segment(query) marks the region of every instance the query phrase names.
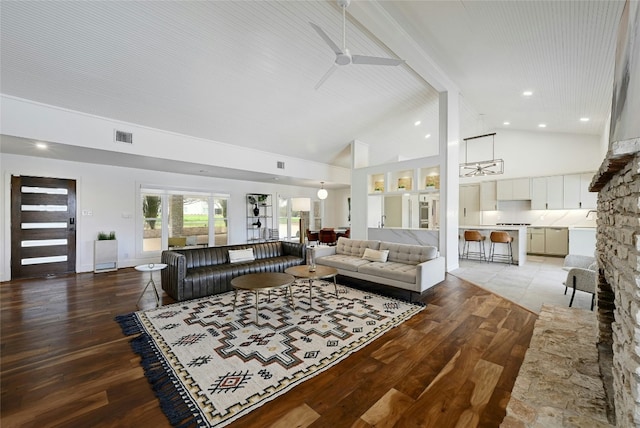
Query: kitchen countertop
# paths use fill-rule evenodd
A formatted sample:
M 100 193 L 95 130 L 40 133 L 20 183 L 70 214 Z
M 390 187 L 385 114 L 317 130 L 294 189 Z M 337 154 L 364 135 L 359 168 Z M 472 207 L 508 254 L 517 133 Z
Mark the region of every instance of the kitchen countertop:
M 468 229 L 491 230 L 515 231 L 521 230 L 525 230 L 530 226 L 518 225 L 460 225 L 458 229 Z

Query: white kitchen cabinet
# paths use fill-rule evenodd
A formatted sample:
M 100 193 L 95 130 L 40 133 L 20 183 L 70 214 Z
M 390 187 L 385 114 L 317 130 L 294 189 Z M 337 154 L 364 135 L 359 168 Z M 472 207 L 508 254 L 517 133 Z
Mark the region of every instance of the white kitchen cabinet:
M 528 178 L 513 179 L 513 200 L 531 200 L 530 191 L 530 178 L 526 177 Z
M 595 174 L 596 173 L 584 173 L 580 175 L 580 208 L 585 209 L 596 209 L 597 205 L 597 200 L 598 192 L 590 192 L 589 188 Z
M 496 186 L 497 200 L 527 200 L 531 199 L 531 181 L 529 177 L 525 178 L 502 180 L 497 181 Z
M 536 210 L 553 209 L 563 209 L 563 176 L 550 176 L 548 177 L 536 177 L 531 180 L 531 208 Z
M 480 211 L 493 211 L 497 210 L 497 202 L 496 185 L 496 181 L 486 181 L 480 183 Z
M 595 209 L 597 204 L 597 193 L 589 192 L 589 187 L 594 173 L 585 173 L 581 174 L 564 175 L 564 196 L 563 201 L 565 209 Z
M 547 186 L 546 177 L 536 177 L 531 180 L 531 209 L 536 210 L 542 210 L 546 209 L 547 199 Z
M 369 195 L 368 198 L 368 202 L 367 206 L 368 216 L 367 227 L 372 228 L 381 227 L 383 220 L 383 195 Z
M 468 185 L 460 186 L 459 209 L 459 225 L 478 225 L 480 222 L 480 187 L 477 183 L 472 185 Z
M 581 200 L 580 193 L 580 189 L 581 183 L 580 174 L 573 174 L 569 175 L 564 175 L 564 188 L 563 205 L 565 209 L 579 209 Z
M 545 254 L 552 255 L 566 256 L 568 253 L 568 228 L 545 228 Z
M 415 194 L 408 194 L 402 196 L 402 228 L 420 228 L 419 195 Z

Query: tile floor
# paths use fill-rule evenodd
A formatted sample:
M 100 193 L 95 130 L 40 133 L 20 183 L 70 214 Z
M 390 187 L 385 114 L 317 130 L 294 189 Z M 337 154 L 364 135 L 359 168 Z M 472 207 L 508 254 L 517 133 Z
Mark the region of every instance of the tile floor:
M 572 290 L 568 290 L 567 295 L 564 295 L 565 288 L 563 284 L 566 278 L 567 272 L 562 269 L 563 258 L 528 255 L 524 266 L 510 265 L 503 263 L 482 262 L 473 260 L 460 260 L 460 267 L 449 273 L 493 292 L 535 312 L 539 314 L 543 304 L 568 307 Z M 591 294 L 577 291 L 573 304 L 574 308 L 590 309 L 591 301 Z

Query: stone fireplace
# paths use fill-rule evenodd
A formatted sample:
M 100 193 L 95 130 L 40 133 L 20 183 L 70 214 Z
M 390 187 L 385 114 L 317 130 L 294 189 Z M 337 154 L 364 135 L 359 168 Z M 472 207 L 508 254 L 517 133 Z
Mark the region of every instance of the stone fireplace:
M 597 315 L 599 327 L 599 341 L 600 365 L 608 401 L 618 426 L 640 426 L 640 137 L 611 144 L 608 154 L 598 173 L 592 182 L 591 191 L 598 191 L 597 250 L 599 269 L 597 304 Z
M 608 152 L 589 189 L 598 192 L 597 242 L 596 247 L 599 269 L 597 289 L 597 318 L 599 329 L 598 345 L 600 369 L 607 397 L 609 419 L 622 427 L 640 426 L 640 119 L 640 3 L 626 0 L 618 31 Z

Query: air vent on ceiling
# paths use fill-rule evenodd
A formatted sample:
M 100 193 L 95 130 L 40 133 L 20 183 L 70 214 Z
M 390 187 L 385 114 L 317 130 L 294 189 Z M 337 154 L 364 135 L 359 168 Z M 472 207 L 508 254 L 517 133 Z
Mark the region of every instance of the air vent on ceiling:
M 128 144 L 132 144 L 133 142 L 133 135 L 132 133 L 123 131 L 115 130 L 115 142 L 125 143 Z
M 280 169 L 285 169 L 285 163 L 282 161 L 277 161 L 277 168 Z

